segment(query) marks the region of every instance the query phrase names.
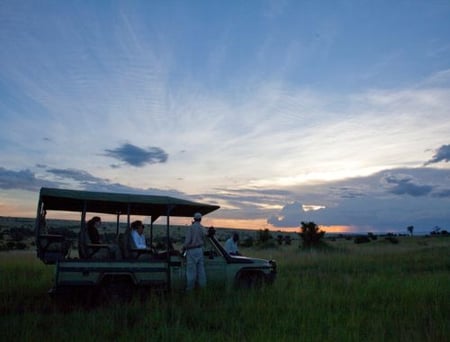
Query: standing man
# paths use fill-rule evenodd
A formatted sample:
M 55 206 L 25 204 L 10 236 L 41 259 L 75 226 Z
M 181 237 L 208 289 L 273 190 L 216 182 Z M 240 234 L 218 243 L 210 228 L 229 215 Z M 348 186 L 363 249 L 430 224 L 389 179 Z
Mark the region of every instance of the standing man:
M 202 215 L 199 213 L 194 213 L 194 220 L 192 224 L 188 229 L 183 247 L 186 251 L 187 265 L 187 286 L 186 290 L 189 291 L 193 290 L 196 282 L 200 288 L 206 287 L 206 276 L 204 266 L 203 250 L 205 235 L 204 228 L 201 224 Z

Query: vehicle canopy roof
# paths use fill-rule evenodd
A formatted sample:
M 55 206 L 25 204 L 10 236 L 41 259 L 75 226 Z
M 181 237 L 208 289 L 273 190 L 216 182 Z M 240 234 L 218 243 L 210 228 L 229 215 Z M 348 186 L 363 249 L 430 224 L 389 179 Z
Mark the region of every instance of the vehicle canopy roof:
M 159 216 L 191 217 L 198 212 L 205 215 L 221 207 L 218 206 L 200 203 L 167 196 L 163 196 L 121 193 L 97 192 L 50 188 L 41 188 L 40 193 L 40 201 L 43 205 L 43 210 L 51 210 L 83 212 L 83 211 L 100 213 L 151 216 L 153 223 Z

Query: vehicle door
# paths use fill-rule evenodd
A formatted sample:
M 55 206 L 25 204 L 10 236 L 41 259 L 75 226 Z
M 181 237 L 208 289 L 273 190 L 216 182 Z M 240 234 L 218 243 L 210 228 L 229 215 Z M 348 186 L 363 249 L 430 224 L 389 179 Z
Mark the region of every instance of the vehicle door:
M 225 285 L 226 279 L 226 260 L 220 251 L 211 243 L 210 239 L 207 238 L 205 243 L 204 250 L 204 260 L 205 268 L 207 279 L 208 284 L 215 285 Z

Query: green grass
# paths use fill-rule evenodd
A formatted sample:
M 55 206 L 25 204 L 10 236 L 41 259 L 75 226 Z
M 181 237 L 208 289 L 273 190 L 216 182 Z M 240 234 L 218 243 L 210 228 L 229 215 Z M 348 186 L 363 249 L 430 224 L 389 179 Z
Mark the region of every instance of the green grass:
M 450 335 L 450 238 L 408 238 L 404 237 L 397 246 L 382 240 L 360 245 L 347 241 L 329 242 L 330 247 L 321 251 L 302 251 L 297 244 L 269 249 L 243 249 L 244 253 L 252 256 L 276 259 L 280 268 L 275 285 L 252 291 L 221 291 L 211 288 L 187 296 L 177 293 L 170 296 L 156 295 L 149 297 L 146 301 L 87 310 L 80 306 L 65 310 L 51 302 L 46 293 L 52 282 L 53 267 L 42 265 L 32 253 L 0 253 L 0 322 L 1 340 L 46 341 L 104 340 L 213 341 L 446 341 Z

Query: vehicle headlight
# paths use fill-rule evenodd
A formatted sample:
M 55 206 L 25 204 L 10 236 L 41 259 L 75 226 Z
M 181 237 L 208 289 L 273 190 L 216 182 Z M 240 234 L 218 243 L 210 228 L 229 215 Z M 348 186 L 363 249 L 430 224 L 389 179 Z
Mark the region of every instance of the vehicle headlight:
M 275 260 L 269 260 L 269 264 L 270 264 L 274 272 L 275 271 L 276 273 L 277 268 L 277 264 Z

